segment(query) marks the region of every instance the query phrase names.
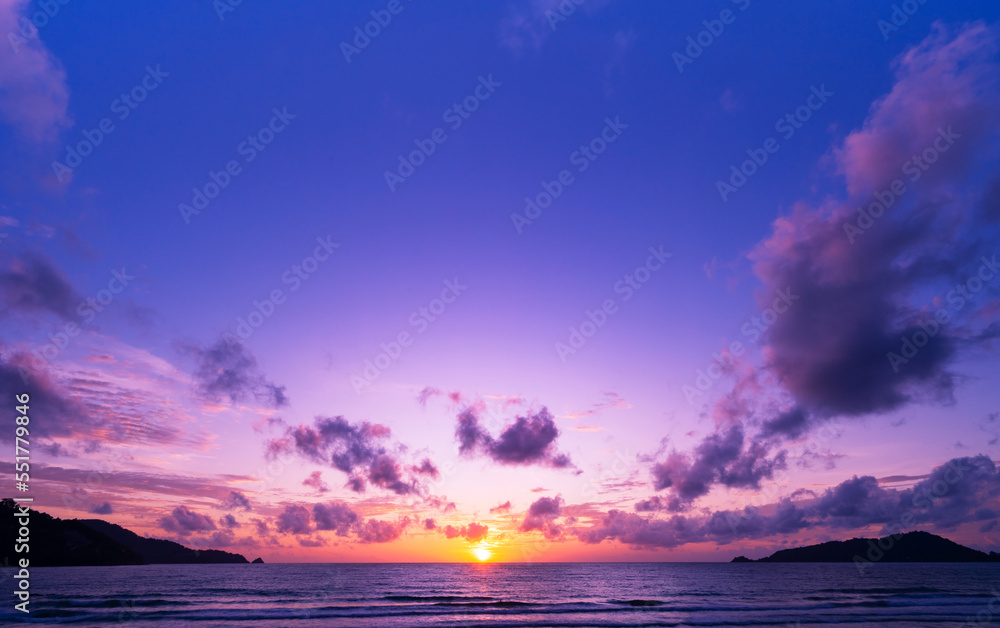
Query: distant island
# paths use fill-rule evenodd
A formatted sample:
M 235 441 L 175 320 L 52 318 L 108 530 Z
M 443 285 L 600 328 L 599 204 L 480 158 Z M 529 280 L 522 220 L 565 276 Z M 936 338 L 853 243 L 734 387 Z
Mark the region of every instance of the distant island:
M 986 553 L 963 546 L 948 539 L 923 531 L 913 531 L 901 535 L 878 538 L 856 538 L 845 541 L 833 541 L 803 547 L 780 550 L 767 557 L 755 560 L 740 556 L 733 559 L 732 563 L 766 562 L 799 563 L 805 562 L 828 563 L 875 562 L 1000 562 L 1000 554 L 994 552 Z
M 237 563 L 247 564 L 251 562 L 242 555 L 214 549 L 198 550 L 186 547 L 173 541 L 143 537 L 121 526 L 97 519 L 63 520 L 32 509 L 30 513 L 31 549 L 31 565 L 40 567 L 57 566 L 100 566 L 123 565 Z M 13 540 L 17 534 L 14 500 L 5 499 L 0 502 L 0 536 Z M 3 550 L 2 564 L 17 564 L 13 553 L 14 543 L 6 543 Z M 258 557 L 253 563 L 264 563 Z

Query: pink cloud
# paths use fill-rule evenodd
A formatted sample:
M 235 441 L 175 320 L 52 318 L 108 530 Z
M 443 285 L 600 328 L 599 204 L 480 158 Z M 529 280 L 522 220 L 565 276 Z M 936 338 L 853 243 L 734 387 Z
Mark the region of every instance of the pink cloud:
M 899 57 L 895 63 L 896 82 L 890 93 L 874 103 L 863 128 L 850 134 L 835 154 L 852 198 L 863 197 L 883 188 L 897 176 L 903 163 L 932 145 L 940 127 L 952 125 L 964 138 L 950 152 L 948 163 L 927 172 L 928 178 L 943 179 L 967 162 L 974 149 L 970 144 L 987 135 L 988 127 L 997 116 L 996 69 L 997 38 L 995 32 L 982 23 L 969 25 L 955 35 L 938 22 L 931 36 Z

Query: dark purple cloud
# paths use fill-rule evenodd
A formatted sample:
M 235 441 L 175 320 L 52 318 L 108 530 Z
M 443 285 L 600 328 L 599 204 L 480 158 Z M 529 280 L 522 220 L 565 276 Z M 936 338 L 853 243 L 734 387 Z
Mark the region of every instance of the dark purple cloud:
M 572 467 L 572 462 L 568 456 L 555 450 L 555 441 L 559 434 L 554 418 L 546 408 L 542 408 L 538 413 L 515 417 L 514 423 L 505 427 L 497 438 L 492 437 L 480 424 L 473 408 L 468 408 L 459 414 L 456 429 L 456 436 L 460 446 L 460 453 L 468 455 L 478 452 L 482 452 L 494 461 L 504 465 L 528 465 L 535 464 L 557 468 Z
M 412 467 L 411 470 L 416 474 L 429 476 L 433 478 L 437 478 L 440 476 L 440 472 L 434 463 L 428 458 L 424 458 L 419 465 Z
M 961 297 L 954 288 L 976 274 L 983 256 L 996 254 L 996 239 L 988 236 L 975 205 L 992 194 L 980 180 L 984 166 L 997 161 L 993 148 L 1000 129 L 1000 64 L 996 59 L 996 31 L 981 24 L 968 25 L 955 34 L 938 25 L 931 36 L 896 60 L 896 83 L 887 95 L 875 102 L 862 128 L 851 133 L 833 154 L 846 183 L 846 198 L 813 207 L 797 204 L 790 215 L 775 220 L 772 234 L 751 252 L 755 272 L 764 284 L 757 297 L 762 308 L 769 306 L 777 294 L 791 295 L 786 312 L 779 314 L 765 336 L 768 369 L 795 399 L 800 409 L 765 426 L 766 432 L 797 437 L 812 423 L 836 416 L 855 416 L 892 411 L 914 401 L 950 402 L 956 380 L 950 368 L 958 352 L 976 335 L 962 325 L 980 304 Z M 903 340 L 916 336 L 925 344 L 903 364 L 891 364 L 889 354 L 902 355 Z M 897 197 L 889 208 L 870 222 L 860 216 L 858 207 L 867 208 L 879 198 Z M 914 181 L 912 156 L 947 147 Z M 913 295 L 932 291 L 942 300 L 928 311 L 913 301 Z M 933 314 L 942 307 L 951 321 L 940 325 Z M 897 179 L 907 191 L 885 196 Z M 908 160 L 912 171 L 903 171 Z
M 347 485 L 353 492 L 364 492 L 369 484 L 400 495 L 423 494 L 422 478 L 438 477 L 439 473 L 432 461 L 426 457 L 417 465 L 404 465 L 395 453 L 391 453 L 389 439 L 391 432 L 387 426 L 366 422 L 351 425 L 343 416 L 331 417 L 317 416 L 312 425 L 287 426 L 283 435 L 265 442 L 266 455 L 271 459 L 283 454 L 294 454 L 316 463 L 326 464 L 348 475 Z M 395 443 L 392 450 L 401 451 L 406 448 Z
M 166 531 L 170 532 L 183 536 L 188 536 L 193 533 L 216 530 L 216 526 L 210 517 L 191 511 L 185 506 L 179 506 L 173 510 L 170 515 L 162 517 L 159 522 L 161 527 Z
M 531 504 L 522 523 L 518 529 L 523 532 L 542 531 L 546 538 L 551 539 L 559 538 L 562 534 L 562 528 L 554 522 L 561 516 L 563 502 L 561 495 L 553 498 L 545 497 L 540 498 Z
M 94 514 L 105 515 L 109 515 L 113 513 L 113 509 L 112 505 L 108 502 L 102 502 L 104 503 L 96 504 L 92 505 L 88 512 Z
M 223 506 L 226 510 L 231 510 L 239 508 L 247 511 L 251 510 L 251 505 L 249 500 L 243 492 L 235 491 L 231 491 L 224 501 Z
M 226 528 L 232 529 L 233 528 L 237 528 L 241 526 L 238 520 L 231 514 L 225 514 L 220 520 L 220 525 Z
M 391 491 L 399 495 L 406 495 L 417 491 L 415 480 L 408 482 L 404 480 L 401 474 L 400 464 L 393 458 L 385 453 L 373 459 L 368 469 L 368 480 L 372 484 Z
M 334 530 L 338 536 L 347 536 L 350 532 L 360 521 L 360 516 L 343 501 L 335 501 L 328 504 L 316 504 L 313 508 L 313 520 L 315 521 L 317 530 Z
M 257 535 L 262 536 L 266 536 L 270 534 L 270 529 L 266 521 L 255 517 L 252 521 L 254 525 Z
M 636 512 L 656 512 L 665 510 L 669 510 L 669 501 L 663 499 L 659 496 L 653 496 L 648 499 L 637 502 L 634 507 Z
M 905 52 L 895 62 L 895 80 L 890 92 L 873 103 L 865 122 L 832 151 L 833 162 L 844 179 L 843 194 L 814 204 L 796 203 L 788 215 L 775 219 L 772 231 L 748 256 L 762 285 L 756 297 L 768 330 L 759 334 L 764 358 L 761 374 L 775 382 L 786 409 L 778 414 L 755 412 L 749 390 L 761 388 L 756 374 L 738 370 L 735 389 L 715 406 L 716 430 L 690 456 L 675 452 L 652 468 L 655 488 L 671 490 L 669 499 L 656 505 L 679 511 L 715 486 L 754 487 L 787 464 L 780 443 L 800 438 L 834 418 L 887 413 L 914 402 L 952 403 L 955 380 L 952 366 L 962 350 L 990 341 L 1000 312 L 987 308 L 988 296 L 962 295 L 969 279 L 977 276 L 997 252 L 993 212 L 979 209 L 994 202 L 997 155 L 994 148 L 1000 136 L 1000 66 L 996 30 L 976 22 L 951 33 L 939 24 L 925 41 Z M 929 150 L 937 155 L 926 169 L 915 167 L 913 159 Z M 996 294 L 1000 284 L 982 290 Z
M 228 400 L 233 403 L 260 403 L 273 408 L 288 406 L 288 400 L 284 393 L 285 387 L 270 383 L 260 369 L 256 359 L 246 346 L 231 336 L 222 336 L 212 345 L 207 347 L 191 346 L 182 346 L 182 350 L 196 357 L 198 363 L 195 371 L 192 375 L 201 393 L 207 398 L 213 401 Z
M 278 532 L 282 533 L 298 535 L 311 533 L 313 531 L 310 522 L 310 513 L 303 505 L 287 505 L 282 513 L 277 517 L 276 526 Z
M 907 530 L 930 527 L 939 531 L 951 530 L 966 524 L 978 524 L 981 529 L 995 527 L 1000 519 L 1000 471 L 986 455 L 953 459 L 940 466 L 911 488 L 900 490 L 884 488 L 873 476 L 853 477 L 811 498 L 798 492 L 799 499 L 785 498 L 766 506 L 718 511 L 699 516 L 674 515 L 663 519 L 615 510 L 607 512 L 595 526 L 576 531 L 581 541 L 591 543 L 613 540 L 638 548 L 671 548 L 689 543 L 710 542 L 724 544 L 739 540 L 787 536 L 803 530 L 821 530 L 827 532 L 862 529 L 874 525 L 882 526 L 880 534 L 892 534 Z M 664 510 L 658 497 L 636 504 L 636 509 L 642 512 Z
M 32 422 L 32 436 L 46 438 L 67 437 L 82 433 L 87 434 L 103 426 L 103 421 L 92 415 L 82 402 L 66 394 L 66 386 L 50 375 L 47 369 L 34 367 L 45 365 L 26 353 L 12 353 L 0 357 L 0 397 L 13 400 L 20 394 L 29 394 L 32 413 L 47 417 L 45 422 Z M 12 430 L 0 430 L 0 441 L 14 441 L 14 434 Z
M 12 313 L 35 314 L 45 312 L 53 314 L 66 321 L 76 320 L 75 309 L 83 300 L 73 287 L 66 276 L 50 261 L 39 254 L 28 253 L 12 261 L 7 269 L 0 271 L 0 306 L 5 314 Z
M 426 518 L 423 523 L 424 523 L 424 530 L 436 530 L 437 526 L 435 519 L 431 518 Z
M 670 489 L 670 498 L 664 503 L 657 501 L 657 506 L 673 511 L 685 510 L 694 500 L 708 493 L 715 484 L 736 488 L 759 488 L 761 480 L 772 477 L 775 472 L 786 467 L 786 453 L 782 451 L 773 452 L 774 447 L 766 441 L 747 441 L 742 426 L 738 424 L 708 436 L 698 445 L 690 456 L 676 452 L 669 454 L 665 461 L 656 463 L 652 468 L 654 490 Z

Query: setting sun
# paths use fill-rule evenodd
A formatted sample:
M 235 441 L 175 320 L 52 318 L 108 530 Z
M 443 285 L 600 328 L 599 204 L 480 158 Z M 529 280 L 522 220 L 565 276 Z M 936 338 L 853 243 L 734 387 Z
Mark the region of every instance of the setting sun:
M 472 548 L 471 552 L 475 557 L 478 561 L 483 562 L 488 561 L 492 556 L 492 551 L 486 547 L 481 546 Z

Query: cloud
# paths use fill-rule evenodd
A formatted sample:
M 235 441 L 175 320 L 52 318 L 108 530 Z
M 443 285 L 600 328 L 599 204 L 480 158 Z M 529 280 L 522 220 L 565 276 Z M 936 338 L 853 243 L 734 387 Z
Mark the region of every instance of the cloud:
M 276 385 L 268 381 L 260 370 L 256 359 L 250 351 L 241 343 L 229 336 L 222 336 L 211 347 L 183 346 L 184 351 L 195 356 L 198 361 L 193 377 L 201 393 L 210 400 L 217 401 L 228 398 L 231 403 L 255 402 L 276 408 L 288 405 L 288 400 L 284 393 L 285 387 Z
M 88 512 L 94 514 L 105 515 L 109 515 L 113 513 L 112 505 L 108 502 L 102 502 L 104 503 L 96 504 L 92 505 Z
M 305 504 L 288 504 L 275 520 L 275 527 L 279 533 L 294 535 L 298 537 L 308 537 L 304 546 L 314 547 L 325 544 L 320 535 L 310 536 L 318 532 L 333 532 L 340 537 L 348 537 L 360 543 L 385 543 L 397 539 L 413 521 L 408 517 L 403 517 L 394 522 L 372 519 L 365 520 L 348 504 L 342 501 L 334 501 L 327 503 L 312 504 L 312 513 Z M 269 529 L 265 521 L 253 520 L 259 535 L 267 535 Z
M 424 458 L 419 465 L 411 467 L 411 470 L 416 474 L 429 476 L 433 478 L 439 478 L 440 473 L 436 465 L 428 458 Z
M 449 512 L 454 511 L 458 508 L 454 501 L 450 501 L 445 497 L 441 497 L 432 495 L 428 495 L 424 500 L 424 503 L 429 507 L 434 508 L 443 512 Z
M 561 514 L 563 503 L 561 496 L 557 496 L 553 498 L 542 497 L 531 504 L 522 523 L 519 528 L 521 532 L 542 531 L 545 537 L 551 540 L 558 538 L 562 535 L 562 529 L 554 522 Z
M 31 431 L 38 445 L 50 454 L 70 457 L 116 444 L 160 446 L 184 446 L 198 449 L 206 447 L 206 434 L 196 427 L 186 426 L 189 416 L 173 395 L 182 393 L 183 384 L 178 380 L 170 381 L 163 364 L 145 352 L 134 351 L 129 355 L 132 371 L 129 377 L 122 377 L 115 366 L 48 362 L 37 355 L 16 349 L 0 353 L 0 394 L 29 394 L 34 411 L 47 417 Z M 0 441 L 13 439 L 13 432 L 0 433 Z M 49 442 L 45 439 L 62 439 L 63 443 Z
M 67 112 L 69 96 L 64 69 L 41 42 L 33 26 L 22 31 L 22 24 L 31 24 L 26 18 L 31 5 L 27 0 L 0 0 L 0 33 L 10 34 L 3 39 L 16 38 L 0 48 L 0 116 L 15 128 L 21 136 L 30 141 L 38 143 L 56 141 L 59 131 L 70 126 L 71 121 Z
M 220 523 L 223 527 L 231 529 L 241 527 L 241 525 L 237 519 L 231 514 L 226 514 L 220 519 Z
M 217 528 L 211 518 L 205 515 L 199 514 L 190 510 L 185 506 L 179 506 L 174 509 L 170 515 L 162 517 L 159 522 L 161 527 L 166 531 L 178 534 L 185 537 L 197 532 L 213 531 Z
M 783 450 L 772 454 L 773 446 L 767 441 L 757 440 L 747 443 L 742 425 L 737 424 L 724 430 L 708 435 L 695 449 L 691 456 L 673 451 L 664 461 L 656 463 L 652 468 L 652 476 L 655 490 L 671 489 L 670 498 L 665 504 L 657 502 L 657 506 L 665 506 L 667 510 L 678 511 L 686 509 L 692 501 L 708 493 L 715 484 L 736 488 L 759 487 L 761 480 L 772 477 L 775 472 L 786 467 L 786 454 Z
M 652 496 L 651 498 L 637 502 L 634 507 L 637 512 L 655 512 L 669 509 L 669 501 L 663 499 L 659 496 Z
M 266 536 L 270 534 L 270 529 L 266 521 L 255 517 L 252 521 L 254 525 L 256 532 L 258 536 Z
M 478 452 L 482 452 L 494 461 L 503 465 L 527 465 L 536 464 L 558 468 L 572 467 L 572 462 L 567 455 L 556 451 L 554 444 L 559 431 L 550 412 L 544 406 L 539 413 L 516 417 L 514 423 L 504 428 L 495 440 L 479 423 L 477 416 L 472 408 L 468 408 L 459 415 L 456 430 L 456 437 L 460 445 L 460 453 L 468 455 Z
M 427 402 L 430 398 L 442 395 L 442 391 L 433 387 L 427 386 L 420 391 L 417 398 L 418 402 L 422 407 L 426 407 Z
M 40 313 L 51 313 L 66 321 L 73 321 L 77 318 L 75 309 L 83 300 L 73 287 L 65 274 L 48 259 L 40 254 L 34 253 L 27 253 L 12 260 L 8 268 L 0 272 L 0 300 L 4 313 L 17 313 L 33 315 Z
M 995 157 L 992 148 L 1000 130 L 1000 65 L 996 62 L 997 40 L 995 31 L 978 22 L 953 33 L 939 24 L 925 41 L 904 53 L 896 62 L 895 84 L 889 94 L 875 102 L 861 129 L 852 132 L 834 152 L 834 160 L 845 181 L 847 196 L 843 201 L 827 200 L 815 208 L 799 202 L 789 215 L 774 221 L 773 232 L 748 255 L 763 286 L 757 295 L 760 307 L 769 307 L 777 294 L 790 295 L 787 309 L 765 333 L 766 367 L 794 398 L 800 408 L 766 426 L 767 433 L 797 437 L 813 424 L 835 416 L 855 416 L 892 411 L 914 401 L 950 402 L 956 380 L 949 367 L 974 335 L 957 323 L 938 325 L 933 312 L 910 303 L 914 295 L 938 290 L 942 306 L 954 317 L 960 316 L 952 301 L 944 302 L 946 294 L 975 273 L 981 256 L 995 254 L 995 240 L 989 241 L 976 206 L 986 187 L 980 173 Z M 883 197 L 898 178 L 907 188 L 878 219 L 866 224 L 857 210 Z M 901 352 L 902 340 L 935 328 L 927 343 L 901 367 L 891 364 L 888 354 Z M 913 165 L 913 157 L 952 143 L 926 171 Z M 975 311 L 975 303 L 963 301 L 962 317 Z M 943 141 L 950 132 L 960 137 Z M 856 225 L 869 224 L 862 233 Z
M 313 508 L 313 520 L 315 521 L 317 530 L 334 530 L 338 536 L 347 536 L 353 527 L 359 523 L 361 517 L 343 501 L 335 501 L 328 504 L 316 504 Z
M 470 542 L 476 542 L 480 541 L 486 537 L 489 529 L 487 525 L 474 522 L 470 522 L 464 529 L 464 537 Z
M 313 532 L 310 521 L 310 513 L 303 505 L 287 505 L 282 513 L 277 517 L 276 526 L 277 530 L 281 533 L 297 535 L 308 534 Z
M 406 495 L 417 491 L 414 481 L 407 482 L 403 480 L 399 463 L 393 458 L 385 453 L 373 459 L 368 469 L 368 479 L 370 483 L 393 492 L 399 495 Z
M 237 491 L 231 491 L 223 503 L 223 508 L 230 510 L 240 508 L 247 511 L 251 510 L 251 505 L 249 500 L 244 493 Z
M 32 436 L 45 438 L 66 437 L 74 435 L 74 427 L 79 429 L 81 423 L 88 427 L 98 427 L 104 422 L 93 416 L 81 401 L 66 394 L 66 387 L 49 374 L 49 370 L 35 370 L 36 360 L 28 354 L 15 352 L 0 357 L 0 395 L 8 399 L 13 399 L 20 394 L 28 394 L 31 401 L 31 408 L 34 413 L 46 417 L 46 421 L 33 424 Z M 14 441 L 14 430 L 0 431 L 0 441 Z
M 576 419 L 598 415 L 609 409 L 628 409 L 633 406 L 617 393 L 613 392 L 605 392 L 602 400 L 592 405 L 592 407 L 582 412 L 565 415 L 565 418 Z
M 373 485 L 400 495 L 421 494 L 426 490 L 421 483 L 424 477 L 438 477 L 437 467 L 426 457 L 419 464 L 407 466 L 400 462 L 397 454 L 390 453 L 387 442 L 391 434 L 389 427 L 367 422 L 353 425 L 342 416 L 332 417 L 317 416 L 312 425 L 286 426 L 283 436 L 265 441 L 266 455 L 272 459 L 283 454 L 295 454 L 315 463 L 326 464 L 348 475 L 347 485 L 353 492 L 364 492 L 369 484 Z M 397 444 L 393 449 L 402 450 L 406 448 Z
M 445 526 L 442 530 L 447 539 L 459 538 L 463 538 L 472 543 L 478 542 L 484 539 L 487 535 L 489 529 L 487 525 L 474 522 L 468 524 L 460 527 L 449 525 Z
M 615 540 L 636 548 L 674 548 L 688 543 L 713 542 L 724 544 L 739 540 L 787 536 L 803 530 L 816 530 L 829 534 L 837 531 L 862 529 L 874 525 L 881 526 L 880 535 L 894 534 L 911 529 L 931 527 L 939 531 L 953 530 L 968 523 L 988 527 L 1000 518 L 1000 473 L 988 456 L 954 458 L 939 466 L 911 488 L 901 490 L 884 488 L 873 476 L 852 477 L 814 497 L 795 500 L 788 498 L 758 508 L 748 507 L 741 510 L 723 510 L 697 516 L 674 515 L 668 518 L 648 517 L 615 509 L 606 513 L 596 525 L 576 531 L 579 539 L 587 544 Z M 658 497 L 654 497 L 635 506 L 642 512 L 664 510 Z
M 328 485 L 322 480 L 321 471 L 313 471 L 308 477 L 307 479 L 302 482 L 303 485 L 308 486 L 321 493 L 330 491 Z
M 462 403 L 465 398 L 461 391 L 454 391 L 446 393 L 436 387 L 427 386 L 420 391 L 417 396 L 417 400 L 421 407 L 426 407 L 427 402 L 431 399 L 437 397 L 446 397 L 451 403 L 456 404 Z
M 393 541 L 400 537 L 407 527 L 411 522 L 409 518 L 405 517 L 395 522 L 381 520 L 369 519 L 359 526 L 357 530 L 358 540 L 363 543 L 384 543 Z
M 507 513 L 511 511 L 512 505 L 509 500 L 505 502 L 496 506 L 497 507 L 490 508 L 489 512 L 492 514 L 496 514 Z
M 426 518 L 424 521 L 424 530 L 436 530 L 437 526 L 435 519 L 431 518 Z

